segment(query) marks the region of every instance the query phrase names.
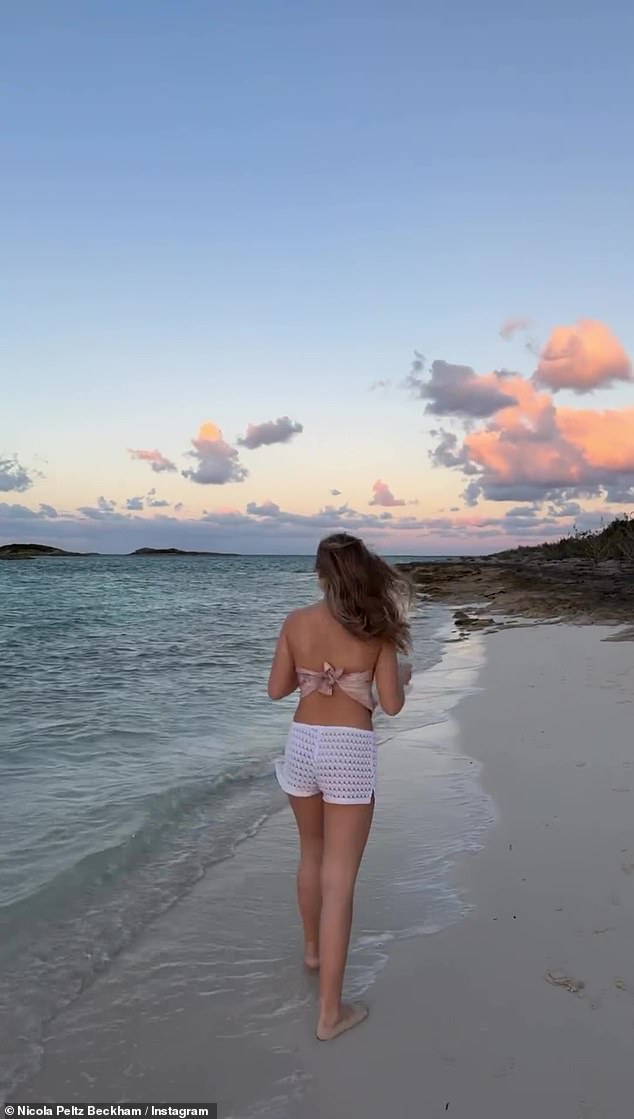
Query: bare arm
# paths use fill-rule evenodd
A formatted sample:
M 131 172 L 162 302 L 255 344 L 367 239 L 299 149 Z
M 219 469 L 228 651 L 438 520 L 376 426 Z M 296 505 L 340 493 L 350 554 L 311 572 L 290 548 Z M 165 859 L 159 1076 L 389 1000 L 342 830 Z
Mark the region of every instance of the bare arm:
M 268 695 L 273 700 L 279 700 L 291 694 L 296 690 L 298 684 L 293 657 L 291 653 L 288 638 L 288 617 L 282 627 L 278 639 L 268 681 Z
M 395 648 L 390 644 L 384 643 L 378 658 L 375 671 L 375 679 L 380 705 L 386 714 L 392 716 L 397 715 L 401 710 L 405 701 L 404 685 L 408 683 L 411 676 L 411 669 L 407 666 L 400 666 Z

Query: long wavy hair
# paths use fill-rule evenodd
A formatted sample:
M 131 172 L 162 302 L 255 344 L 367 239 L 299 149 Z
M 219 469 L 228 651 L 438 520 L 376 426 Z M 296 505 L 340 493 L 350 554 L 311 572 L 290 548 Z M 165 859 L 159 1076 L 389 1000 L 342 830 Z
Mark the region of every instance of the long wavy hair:
M 321 581 L 327 605 L 337 621 L 354 636 L 361 639 L 377 638 L 390 642 L 399 652 L 408 652 L 411 648 L 411 638 L 408 615 L 413 596 L 413 585 L 407 578 L 368 548 L 361 539 L 346 533 L 329 535 L 321 541 L 316 554 L 315 569 Z

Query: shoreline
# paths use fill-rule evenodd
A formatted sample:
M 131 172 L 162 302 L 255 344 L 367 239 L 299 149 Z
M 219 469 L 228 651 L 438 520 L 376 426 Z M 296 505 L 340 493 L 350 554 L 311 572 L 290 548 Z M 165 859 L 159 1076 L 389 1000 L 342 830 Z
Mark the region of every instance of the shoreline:
M 367 994 L 370 1020 L 333 1045 L 320 1045 L 313 1037 L 315 986 L 301 971 L 292 881 L 296 844 L 289 813 L 281 811 L 217 874 L 208 876 L 82 999 L 50 1025 L 42 1072 L 19 1093 L 21 1098 L 220 1099 L 220 1119 L 346 1119 L 357 1114 L 380 1119 L 398 1103 L 402 1114 L 456 1115 L 470 1119 L 630 1119 L 634 1085 L 630 1054 L 634 1033 L 634 842 L 632 819 L 634 756 L 631 740 L 634 668 L 612 627 L 538 624 L 447 644 L 464 666 L 482 646 L 487 656 L 446 722 L 407 729 L 380 786 L 379 810 L 410 798 L 407 816 L 379 817 L 361 872 L 353 936 L 355 946 L 380 962 Z M 436 762 L 472 759 L 474 779 L 496 806 L 496 823 L 482 832 L 482 842 L 452 852 L 451 895 L 460 899 L 460 919 L 413 929 L 403 937 L 390 932 L 396 898 L 426 905 L 419 860 L 436 841 L 424 832 L 434 800 L 434 765 L 418 783 L 411 765 L 424 740 L 437 742 Z M 216 950 L 231 954 L 233 979 L 224 987 L 200 929 Z M 159 973 L 172 977 L 148 1014 L 143 995 Z M 355 998 L 365 987 L 352 951 L 346 987 Z M 228 913 L 245 938 L 238 942 L 215 924 L 218 912 Z M 253 969 L 272 989 L 256 1005 Z M 399 860 L 414 855 L 408 874 L 387 859 L 391 844 Z M 281 918 L 270 943 L 261 914 Z M 458 784 L 452 793 L 457 808 L 464 809 L 464 788 Z M 89 1038 L 97 1022 L 101 1030 L 96 1047 Z M 442 664 L 434 670 L 442 694 Z
M 241 716 L 239 735 L 234 739 L 209 725 L 186 732 L 178 712 L 166 712 L 169 721 L 156 723 L 156 737 L 146 732 L 140 751 L 153 759 L 153 771 L 140 786 L 127 769 L 127 750 L 120 751 L 116 734 L 112 735 L 114 755 L 122 765 L 123 797 L 105 794 L 111 818 L 118 809 L 124 827 L 94 843 L 76 801 L 68 818 L 81 841 L 74 850 L 57 852 L 51 863 L 42 849 L 41 862 L 31 862 L 34 888 L 29 891 L 26 873 L 22 880 L 23 896 L 15 898 L 8 880 L 9 856 L 1 886 L 3 904 L 0 926 L 0 1031 L 6 1042 L 0 1046 L 0 1098 L 37 1073 L 39 1041 L 59 1015 L 87 997 L 94 983 L 143 936 L 157 918 L 182 903 L 196 883 L 224 859 L 231 860 L 241 843 L 249 841 L 265 820 L 287 805 L 273 773 L 274 760 L 283 747 L 294 699 L 272 706 L 261 687 L 262 699 Z M 447 635 L 455 632 L 448 609 L 429 604 L 414 621 L 416 637 L 415 667 L 418 674 L 441 660 Z M 5 833 L 14 835 L 24 818 L 19 808 L 5 813 Z M 134 819 L 122 802 L 127 791 L 142 793 L 143 801 Z M 380 741 L 393 735 L 396 723 L 382 716 L 376 721 Z M 401 730 L 417 719 L 414 700 L 396 721 Z M 422 714 L 423 721 L 436 721 L 437 710 Z M 102 771 L 97 771 L 97 788 L 101 787 Z M 259 663 L 268 665 L 268 650 Z
M 291 814 L 285 802 L 231 858 L 214 866 L 170 911 L 157 918 L 80 997 L 46 1026 L 41 1067 L 11 1097 L 29 1100 L 64 1098 L 190 1098 L 193 1083 L 203 1098 L 221 1098 L 221 1116 L 249 1110 L 258 1100 L 271 1102 L 276 1085 L 309 1078 L 292 1044 L 279 1043 L 279 1034 L 292 1023 L 293 1032 L 312 1020 L 315 986 L 301 968 L 301 933 L 295 908 L 294 881 L 297 842 Z M 462 919 L 464 902 L 453 884 L 453 867 L 460 850 L 479 850 L 494 822 L 490 801 L 478 785 L 476 763 L 453 750 L 452 709 L 476 684 L 482 652 L 479 640 L 467 644 L 446 639 L 441 660 L 418 673 L 419 689 L 410 694 L 406 717 L 381 728 L 379 791 L 375 824 L 362 869 L 346 984 L 352 997 L 364 997 L 385 965 L 393 942 L 431 934 Z M 244 1064 L 262 1069 L 257 1084 L 244 1078 Z M 213 1081 L 202 1089 L 196 1070 Z M 421 811 L 427 828 L 419 830 Z

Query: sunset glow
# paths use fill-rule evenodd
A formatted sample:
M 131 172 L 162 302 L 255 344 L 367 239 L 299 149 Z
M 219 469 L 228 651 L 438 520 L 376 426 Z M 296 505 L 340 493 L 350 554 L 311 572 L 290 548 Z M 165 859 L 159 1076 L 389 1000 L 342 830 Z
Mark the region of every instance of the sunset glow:
M 624 91 L 627 67 L 607 23 L 570 17 L 555 25 L 550 6 L 525 13 L 508 5 L 489 22 L 471 5 L 432 17 L 415 5 L 344 10 L 340 5 L 300 6 L 284 19 L 274 6 L 247 4 L 244 25 L 232 5 L 74 5 L 61 1 L 42 9 L 36 33 L 26 5 L 13 6 L 7 80 L 12 92 L 12 126 L 1 190 L 11 222 L 3 249 L 7 277 L 0 432 L 0 541 L 31 540 L 85 550 L 124 552 L 144 545 L 268 553 L 311 553 L 322 534 L 346 528 L 389 554 L 468 553 L 548 539 L 634 509 L 634 388 L 629 262 L 634 250 Z M 588 81 L 589 45 L 595 58 L 606 50 L 600 80 Z M 589 119 L 601 153 L 587 146 Z

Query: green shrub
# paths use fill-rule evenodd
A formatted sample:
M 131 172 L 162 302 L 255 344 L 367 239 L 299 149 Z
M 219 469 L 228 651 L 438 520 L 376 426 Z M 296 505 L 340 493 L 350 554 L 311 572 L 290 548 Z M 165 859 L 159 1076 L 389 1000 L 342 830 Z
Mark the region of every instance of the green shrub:
M 544 543 L 533 547 L 525 546 L 499 553 L 501 558 L 526 557 L 537 554 L 547 560 L 578 558 L 587 559 L 597 564 L 606 560 L 615 560 L 622 563 L 634 561 L 634 518 L 627 513 L 617 517 L 599 530 L 591 530 L 579 531 L 575 525 L 571 534 L 556 541 Z

